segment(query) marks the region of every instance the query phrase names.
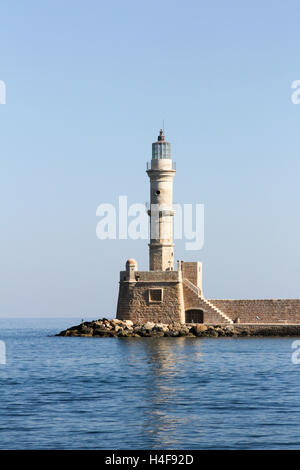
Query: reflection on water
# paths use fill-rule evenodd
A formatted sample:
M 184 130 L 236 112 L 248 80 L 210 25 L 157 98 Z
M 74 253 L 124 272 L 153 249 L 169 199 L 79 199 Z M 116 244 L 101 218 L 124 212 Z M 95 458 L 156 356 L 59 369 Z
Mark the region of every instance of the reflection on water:
M 184 385 L 180 380 L 180 376 L 184 377 L 184 368 L 189 361 L 194 362 L 200 360 L 201 354 L 201 341 L 190 338 L 181 337 L 174 340 L 174 338 L 143 338 L 137 342 L 130 339 L 121 342 L 120 347 L 125 349 L 123 353 L 129 366 L 134 366 L 136 370 L 142 370 L 148 377 L 142 400 L 143 404 L 138 405 L 144 410 L 143 430 L 146 441 L 151 442 L 151 448 L 162 448 L 175 449 L 180 447 L 180 436 L 177 435 L 176 430 L 178 426 L 183 425 L 186 421 L 186 417 L 174 414 L 174 404 L 178 402 L 178 397 L 184 395 Z M 186 405 L 184 401 L 181 405 L 183 407 Z M 140 360 L 143 364 L 136 364 Z M 187 394 L 186 398 L 187 402 L 189 398 Z M 136 350 L 138 346 L 139 355 Z

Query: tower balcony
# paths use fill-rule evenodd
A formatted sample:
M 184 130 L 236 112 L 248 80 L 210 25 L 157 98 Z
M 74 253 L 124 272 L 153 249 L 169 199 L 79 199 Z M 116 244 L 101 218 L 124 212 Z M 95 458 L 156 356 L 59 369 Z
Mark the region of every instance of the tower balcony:
M 168 170 L 176 171 L 176 162 L 169 159 L 165 159 L 163 163 L 161 163 L 161 160 L 152 160 L 147 162 L 146 165 L 146 169 L 147 171 L 152 170 L 158 170 L 158 171 L 163 169 Z M 163 165 L 166 168 L 162 168 Z M 156 162 L 160 162 L 159 164 Z

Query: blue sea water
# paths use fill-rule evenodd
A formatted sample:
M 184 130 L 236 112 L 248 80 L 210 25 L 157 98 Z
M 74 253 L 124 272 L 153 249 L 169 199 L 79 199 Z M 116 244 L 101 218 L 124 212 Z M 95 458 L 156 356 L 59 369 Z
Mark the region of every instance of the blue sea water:
M 300 449 L 300 366 L 291 362 L 293 338 L 140 338 L 67 338 L 50 336 L 69 326 L 80 323 L 78 318 L 66 319 L 0 319 L 0 340 L 5 341 L 7 364 L 0 366 L 0 449 Z

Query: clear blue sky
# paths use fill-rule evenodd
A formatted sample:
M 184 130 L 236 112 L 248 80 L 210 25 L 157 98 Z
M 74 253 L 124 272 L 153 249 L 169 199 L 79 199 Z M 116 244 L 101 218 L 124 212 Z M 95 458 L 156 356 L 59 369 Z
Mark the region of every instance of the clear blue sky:
M 176 244 L 175 258 L 204 261 L 204 293 L 209 298 L 300 298 L 299 145 L 300 107 L 291 103 L 291 82 L 300 78 L 299 33 L 300 4 L 296 1 L 184 1 L 164 0 L 147 2 L 135 1 L 8 0 L 1 2 L 0 21 L 0 77 L 7 85 L 7 105 L 0 105 L 0 195 L 1 207 L 0 316 L 113 316 L 116 308 L 119 273 L 128 257 L 136 257 L 142 270 L 148 268 L 148 247 L 146 241 L 101 241 L 96 238 L 96 207 L 103 202 L 116 203 L 119 195 L 127 194 L 130 202 L 148 201 L 148 181 L 144 163 L 151 158 L 151 142 L 156 138 L 163 117 L 177 167 L 174 198 L 176 202 L 205 203 L 205 246 L 200 252 L 185 251 L 182 241 Z

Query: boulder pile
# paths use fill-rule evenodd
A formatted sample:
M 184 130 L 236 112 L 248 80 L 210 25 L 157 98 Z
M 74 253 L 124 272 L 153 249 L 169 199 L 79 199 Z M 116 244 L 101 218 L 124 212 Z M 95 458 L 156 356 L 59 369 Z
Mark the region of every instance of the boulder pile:
M 254 336 L 300 336 L 300 325 L 268 325 L 250 324 L 246 325 L 238 324 L 221 325 L 187 324 L 173 323 L 167 324 L 150 322 L 135 324 L 129 320 L 108 319 L 104 318 L 98 320 L 82 322 L 81 324 L 72 327 L 60 332 L 55 336 L 112 337 L 209 337 Z
M 202 324 L 188 324 L 172 323 L 168 324 L 149 322 L 141 324 L 135 324 L 129 320 L 124 321 L 116 319 L 109 320 L 104 318 L 97 320 L 88 322 L 88 321 L 72 327 L 59 333 L 57 336 L 75 336 L 98 337 L 180 337 L 185 336 L 192 337 L 209 336 L 213 337 L 222 336 L 232 336 L 234 333 L 232 326 L 219 326 L 221 325 L 210 326 Z

